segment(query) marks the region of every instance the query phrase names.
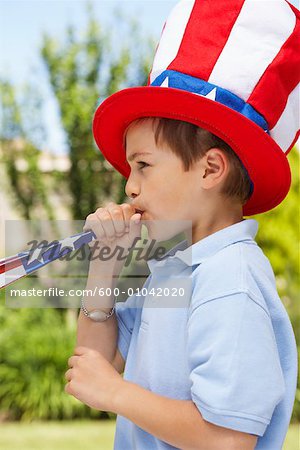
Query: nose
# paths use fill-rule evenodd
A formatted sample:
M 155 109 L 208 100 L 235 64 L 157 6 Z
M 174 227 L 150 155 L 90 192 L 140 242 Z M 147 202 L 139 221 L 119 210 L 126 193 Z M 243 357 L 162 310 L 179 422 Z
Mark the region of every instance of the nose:
M 126 183 L 125 188 L 125 192 L 128 197 L 132 199 L 138 196 L 139 194 L 139 189 L 137 183 L 135 182 L 134 181 L 131 175 L 129 175 L 129 177 Z

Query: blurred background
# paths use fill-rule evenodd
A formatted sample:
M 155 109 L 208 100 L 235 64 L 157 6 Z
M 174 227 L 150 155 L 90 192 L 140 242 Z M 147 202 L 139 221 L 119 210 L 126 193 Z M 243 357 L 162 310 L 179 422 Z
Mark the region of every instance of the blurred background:
M 87 215 L 108 200 L 121 203 L 126 201 L 124 190 L 125 180 L 104 159 L 93 143 L 91 127 L 93 114 L 98 104 L 114 92 L 126 87 L 146 84 L 155 49 L 165 20 L 176 0 L 103 1 L 47 0 L 26 1 L 0 0 L 0 234 L 0 258 L 5 256 L 5 220 L 84 220 Z M 11 309 L 5 307 L 5 293 L 3 289 L 0 293 L 0 418 L 1 424 L 0 447 L 6 449 L 89 449 L 112 449 L 115 415 L 90 409 L 64 392 L 64 374 L 67 369 L 67 360 L 74 350 L 78 309 Z M 291 319 L 299 348 L 300 343 L 299 270 L 299 147 L 298 143 L 289 155 L 293 176 L 291 191 L 283 204 L 268 213 L 254 217 L 260 224 L 257 241 L 271 262 L 275 273 L 278 291 Z M 299 382 L 291 425 L 284 450 L 299 449 L 300 393 Z

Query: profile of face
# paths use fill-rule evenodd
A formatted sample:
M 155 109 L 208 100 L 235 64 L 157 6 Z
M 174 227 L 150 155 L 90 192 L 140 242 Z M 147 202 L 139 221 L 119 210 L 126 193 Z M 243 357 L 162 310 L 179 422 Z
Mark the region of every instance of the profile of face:
M 214 147 L 208 149 L 188 170 L 184 170 L 184 165 L 180 158 L 172 152 L 171 148 L 164 142 L 155 143 L 155 121 L 151 119 L 145 119 L 130 126 L 126 134 L 126 157 L 131 169 L 125 188 L 126 195 L 132 198 L 132 205 L 143 212 L 142 221 L 147 226 L 149 238 L 159 241 L 167 240 L 184 231 L 187 239 L 193 243 L 218 230 L 243 219 L 242 203 L 239 198 L 235 198 L 223 194 L 224 183 L 228 180 L 230 165 L 224 150 Z
M 200 205 L 195 204 L 195 183 L 197 174 L 191 170 L 185 172 L 181 161 L 170 149 L 166 144 L 156 145 L 153 125 L 153 121 L 149 119 L 131 126 L 128 130 L 126 136 L 126 157 L 131 169 L 125 190 L 127 196 L 132 197 L 132 205 L 143 211 L 142 222 L 147 227 L 149 238 L 161 241 L 170 239 L 183 231 L 188 233 L 192 226 L 192 222 Z

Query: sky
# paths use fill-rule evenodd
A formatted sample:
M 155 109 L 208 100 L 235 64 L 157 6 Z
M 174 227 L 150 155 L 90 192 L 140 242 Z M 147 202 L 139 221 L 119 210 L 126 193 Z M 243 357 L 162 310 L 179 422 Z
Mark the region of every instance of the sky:
M 21 87 L 33 74 L 38 81 L 45 103 L 44 115 L 47 119 L 45 123 L 47 131 L 46 148 L 56 153 L 63 153 L 67 151 L 62 130 L 59 125 L 57 104 L 51 93 L 39 55 L 42 33 L 45 32 L 60 39 L 69 23 L 73 24 L 79 30 L 84 30 L 87 18 L 86 11 L 86 0 L 0 0 L 0 78 L 6 77 L 17 86 Z M 94 7 L 95 15 L 103 25 L 109 22 L 115 8 L 120 8 L 129 16 L 138 17 L 141 28 L 147 36 L 152 35 L 157 43 L 164 23 L 173 6 L 177 3 L 177 0 L 90 0 Z M 293 0 L 290 2 L 299 7 L 298 0 Z
M 86 0 L 0 0 L 0 74 L 7 73 L 11 76 L 13 80 L 19 81 L 23 78 L 24 70 L 28 70 L 38 60 L 38 52 L 42 33 L 47 32 L 58 37 L 64 32 L 67 24 L 72 23 L 79 29 L 83 29 L 86 22 Z M 142 29 L 158 38 L 165 19 L 177 0 L 92 0 L 96 17 L 100 22 L 105 24 L 116 7 L 122 9 L 129 15 L 139 18 Z
M 67 152 L 67 148 L 64 142 L 64 136 L 59 124 L 57 104 L 52 94 L 47 81 L 46 74 L 39 55 L 42 34 L 46 32 L 52 36 L 61 37 L 69 24 L 73 24 L 78 31 L 84 31 L 87 19 L 86 8 L 87 0 L 0 0 L 0 78 L 6 77 L 15 85 L 21 88 L 30 77 L 38 80 L 38 87 L 42 94 L 45 103 L 44 108 L 44 113 L 47 136 L 45 147 L 49 150 L 59 154 Z M 94 8 L 95 15 L 104 26 L 109 22 L 115 8 L 123 10 L 130 17 L 138 17 L 141 28 L 147 36 L 152 36 L 158 41 L 165 19 L 178 0 L 90 0 Z

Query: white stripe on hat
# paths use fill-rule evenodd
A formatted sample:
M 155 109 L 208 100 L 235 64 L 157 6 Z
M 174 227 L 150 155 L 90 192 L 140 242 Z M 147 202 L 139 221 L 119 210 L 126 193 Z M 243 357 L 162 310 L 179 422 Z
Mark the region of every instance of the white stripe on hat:
M 182 0 L 173 9 L 167 21 L 158 47 L 156 52 L 150 77 L 150 84 L 164 71 L 165 71 L 177 55 L 178 51 L 180 47 L 187 24 L 194 6 L 195 0 Z
M 0 288 L 1 288 L 14 281 L 26 275 L 27 274 L 22 264 L 21 265 L 16 267 L 1 274 L 0 275 Z
M 260 78 L 279 51 L 282 46 L 294 29 L 296 18 L 289 5 L 285 2 L 274 0 L 245 0 L 244 4 L 220 56 L 213 69 L 208 81 L 214 84 L 219 85 L 237 95 L 246 102 Z M 276 33 L 268 34 L 268 23 L 269 22 L 272 30 L 277 29 Z
M 299 128 L 299 111 L 300 89 L 299 83 L 294 90 L 290 94 L 285 108 L 280 118 L 275 126 L 270 131 L 271 136 L 283 150 L 285 152 L 289 149 L 291 145 L 295 138 L 297 132 Z

